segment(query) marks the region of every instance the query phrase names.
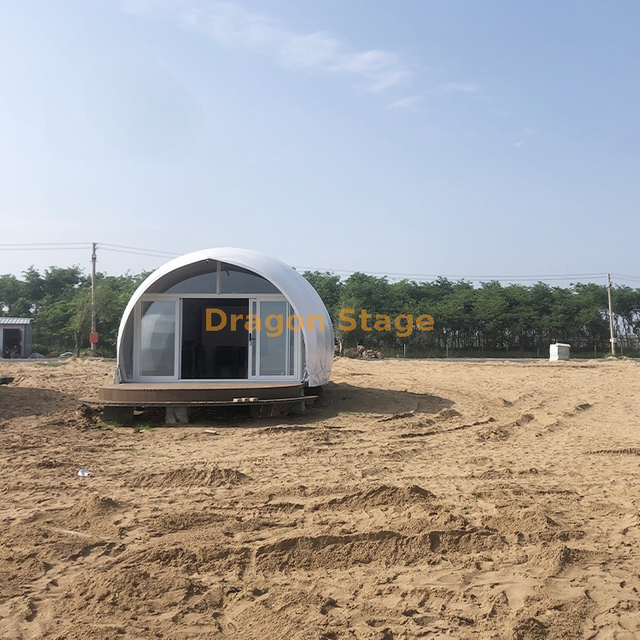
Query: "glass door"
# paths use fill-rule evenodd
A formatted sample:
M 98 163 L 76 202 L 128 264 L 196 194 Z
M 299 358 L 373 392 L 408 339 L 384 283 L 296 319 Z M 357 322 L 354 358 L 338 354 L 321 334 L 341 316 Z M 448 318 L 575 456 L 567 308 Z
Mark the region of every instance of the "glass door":
M 156 300 L 154 301 L 142 301 L 139 308 L 140 315 L 137 365 L 138 369 L 137 376 L 143 378 L 175 378 L 177 374 L 175 365 L 176 357 L 176 300 Z
M 248 375 L 248 345 L 249 339 L 245 319 L 249 312 L 249 300 L 240 298 L 184 298 L 182 302 L 181 353 L 180 379 L 216 380 L 223 379 L 246 379 Z
M 251 313 L 259 318 L 259 322 L 249 334 L 250 346 L 251 376 L 261 378 L 290 378 L 295 376 L 296 355 L 298 340 L 295 334 L 300 331 L 295 331 L 290 328 L 297 325 L 288 321 L 292 311 L 288 302 L 279 300 L 251 300 Z

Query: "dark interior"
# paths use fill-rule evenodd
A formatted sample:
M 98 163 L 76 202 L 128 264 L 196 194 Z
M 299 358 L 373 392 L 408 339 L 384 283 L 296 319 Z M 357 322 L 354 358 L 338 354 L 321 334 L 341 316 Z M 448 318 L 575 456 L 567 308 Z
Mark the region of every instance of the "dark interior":
M 5 328 L 3 331 L 3 357 L 8 357 L 16 346 L 21 355 L 22 344 L 21 346 L 22 333 L 20 329 L 11 329 Z
M 249 311 L 249 301 L 245 299 L 187 299 L 183 299 L 181 375 L 181 379 L 244 379 L 248 377 L 248 332 L 245 327 L 245 321 Z M 206 309 L 218 309 L 226 314 L 226 326 L 218 331 L 207 331 L 206 326 Z M 220 315 L 215 313 L 212 317 L 212 326 L 220 325 Z M 243 319 L 236 322 L 233 330 L 232 314 L 242 314 Z

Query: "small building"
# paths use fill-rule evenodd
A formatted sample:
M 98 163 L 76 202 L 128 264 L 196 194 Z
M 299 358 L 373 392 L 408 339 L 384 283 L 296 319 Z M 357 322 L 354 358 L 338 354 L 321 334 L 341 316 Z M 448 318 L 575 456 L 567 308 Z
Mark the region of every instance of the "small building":
M 570 356 L 570 345 L 563 343 L 555 343 L 550 345 L 550 361 L 556 361 L 569 360 Z
M 320 387 L 329 381 L 334 353 L 334 335 L 330 317 L 319 295 L 302 275 L 283 262 L 258 252 L 233 248 L 216 248 L 196 252 L 174 259 L 151 274 L 134 293 L 124 311 L 118 335 L 115 385 L 99 389 L 99 400 L 117 404 L 191 406 L 201 404 L 272 401 L 303 397 L 309 388 Z
M 29 357 L 31 353 L 32 335 L 32 318 L 6 317 L 0 317 L 0 352 L 3 357 L 16 357 L 25 358 Z

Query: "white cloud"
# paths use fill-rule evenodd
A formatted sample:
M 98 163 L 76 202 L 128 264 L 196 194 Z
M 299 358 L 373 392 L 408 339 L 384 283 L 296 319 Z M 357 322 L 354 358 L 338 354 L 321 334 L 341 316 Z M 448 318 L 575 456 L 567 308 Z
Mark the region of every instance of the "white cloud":
M 332 63 L 340 54 L 340 43 L 328 34 L 317 32 L 312 34 L 298 35 L 293 34 L 283 42 L 283 46 L 279 49 L 278 54 L 283 63 L 294 67 L 309 68 L 318 67 L 322 68 Z
M 404 109 L 417 110 L 425 101 L 425 97 L 421 96 L 411 96 L 399 100 L 391 104 L 389 108 L 398 109 Z
M 444 91 L 449 91 L 467 93 L 476 93 L 481 91 L 484 89 L 481 85 L 474 83 L 450 83 L 444 87 Z
M 201 33 L 225 46 L 248 49 L 264 55 L 271 56 L 287 67 L 315 70 L 347 76 L 367 91 L 381 91 L 410 79 L 411 75 L 408 67 L 397 53 L 383 50 L 351 51 L 343 42 L 326 32 L 298 33 L 287 28 L 273 18 L 248 11 L 239 4 L 204 0 L 122 0 L 123 10 L 144 17 L 172 22 L 185 29 Z

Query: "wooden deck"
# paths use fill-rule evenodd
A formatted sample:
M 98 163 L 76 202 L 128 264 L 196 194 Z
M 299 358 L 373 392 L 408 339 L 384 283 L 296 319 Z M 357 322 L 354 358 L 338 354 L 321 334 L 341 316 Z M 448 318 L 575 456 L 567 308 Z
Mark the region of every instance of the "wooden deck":
M 184 382 L 168 383 L 124 383 L 102 387 L 98 391 L 98 398 L 84 398 L 79 401 L 86 405 L 103 408 L 104 420 L 116 420 L 124 424 L 130 424 L 133 419 L 134 409 L 162 407 L 167 409 L 167 422 L 188 422 L 188 408 L 207 407 L 250 406 L 252 417 L 268 417 L 297 406 L 301 411 L 319 396 L 305 394 L 304 384 L 300 383 L 288 383 L 250 382 L 243 380 L 236 383 L 188 383 Z M 175 418 L 179 411 L 182 418 Z
M 95 405 L 147 406 L 229 405 L 248 402 L 261 403 L 285 402 L 304 398 L 304 385 L 299 383 L 257 382 L 253 383 L 243 380 L 236 383 L 199 383 L 178 382 L 174 383 L 126 383 L 104 386 L 99 389 L 97 399 L 82 399 L 83 403 Z

